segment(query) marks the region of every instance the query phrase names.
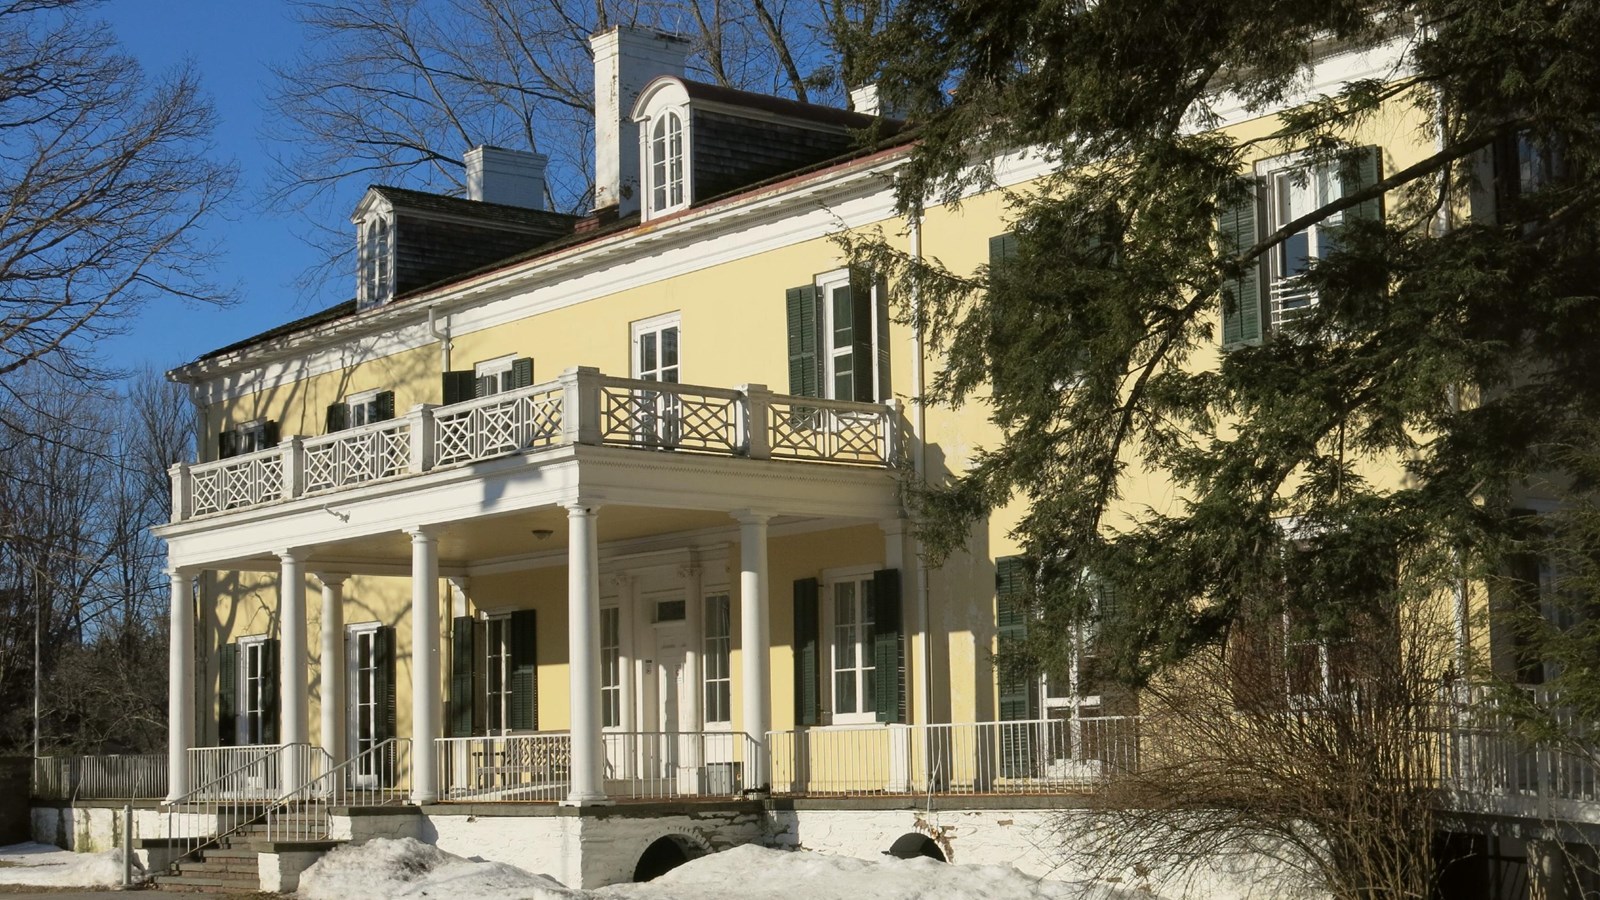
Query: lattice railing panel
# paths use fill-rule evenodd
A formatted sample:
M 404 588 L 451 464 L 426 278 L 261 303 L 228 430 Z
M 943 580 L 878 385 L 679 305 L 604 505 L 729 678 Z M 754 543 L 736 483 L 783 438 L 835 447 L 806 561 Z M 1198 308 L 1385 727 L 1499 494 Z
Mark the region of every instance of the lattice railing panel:
M 671 449 L 730 454 L 743 452 L 740 426 L 742 395 L 736 391 L 695 387 L 669 383 L 614 379 L 607 379 L 600 390 L 600 438 L 604 443 L 653 449 Z
M 563 441 L 564 395 L 560 385 L 545 384 L 440 408 L 434 411 L 435 422 L 434 463 L 440 465 L 481 459 L 504 453 L 555 446 Z
M 768 407 L 767 426 L 770 451 L 773 458 L 879 465 L 889 462 L 889 438 L 893 420 L 888 408 L 875 405 L 786 396 L 773 398 Z
M 281 450 L 276 448 L 196 466 L 192 470 L 194 515 L 250 507 L 278 500 L 283 497 L 284 482 Z
M 313 493 L 377 480 L 409 471 L 411 460 L 411 422 L 407 419 L 395 419 L 305 440 L 302 451 L 303 491 Z

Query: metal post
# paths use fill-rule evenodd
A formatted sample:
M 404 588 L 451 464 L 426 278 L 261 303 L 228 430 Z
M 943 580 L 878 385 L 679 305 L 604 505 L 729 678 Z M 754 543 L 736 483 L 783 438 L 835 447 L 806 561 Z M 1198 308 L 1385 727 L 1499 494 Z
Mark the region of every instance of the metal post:
M 133 842 L 132 838 L 133 816 L 131 803 L 126 803 L 123 809 L 123 832 L 122 849 L 123 859 L 122 888 L 130 888 L 133 883 L 132 867 L 133 863 L 132 850 Z

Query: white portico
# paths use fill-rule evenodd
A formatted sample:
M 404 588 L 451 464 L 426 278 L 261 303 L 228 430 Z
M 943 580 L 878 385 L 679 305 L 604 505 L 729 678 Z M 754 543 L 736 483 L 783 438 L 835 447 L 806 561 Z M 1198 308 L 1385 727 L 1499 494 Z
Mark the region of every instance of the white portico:
M 781 397 L 754 385 L 732 390 L 634 382 L 579 369 L 554 382 L 444 407 L 418 407 L 403 417 L 318 438 L 291 437 L 275 447 L 212 463 L 174 467 L 174 523 L 164 527 L 173 572 L 170 787 L 174 798 L 196 787 L 189 749 L 195 745 L 194 582 L 205 572 L 277 573 L 278 727 L 271 744 L 310 744 L 306 576 L 320 583 L 320 748 L 335 762 L 354 756 L 360 742 L 341 702 L 368 673 L 344 632 L 351 613 L 343 587 L 351 575 L 409 575 L 411 788 L 414 801 L 430 802 L 440 797 L 437 739 L 444 737 L 444 627 L 457 598 L 441 598 L 442 579 L 515 570 L 534 534 L 549 537 L 540 552 L 565 554 L 569 734 L 562 740 L 564 803 L 606 803 L 607 750 L 603 738 L 601 575 L 603 546 L 736 526 L 742 727 L 756 748 L 745 763 L 744 784 L 768 784 L 764 740 L 771 723 L 769 524 L 837 526 L 898 520 L 900 513 L 891 461 L 895 457 L 898 416 L 893 406 Z M 681 666 L 698 683 L 699 640 L 684 645 Z M 684 614 L 701 617 L 699 575 L 691 565 L 684 574 L 696 597 Z M 698 719 L 699 687 L 676 698 Z M 286 788 L 308 776 L 287 766 L 281 775 Z M 663 396 L 670 397 L 670 423 L 662 416 Z

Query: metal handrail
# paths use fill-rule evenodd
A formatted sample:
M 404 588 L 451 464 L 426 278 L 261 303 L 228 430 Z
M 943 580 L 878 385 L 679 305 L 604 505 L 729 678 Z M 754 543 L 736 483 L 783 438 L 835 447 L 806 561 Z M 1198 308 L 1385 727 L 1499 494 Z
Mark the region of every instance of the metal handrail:
M 330 835 L 330 814 L 333 807 L 354 805 L 350 800 L 361 794 L 378 800 L 361 805 L 388 805 L 398 799 L 403 802 L 409 793 L 410 755 L 411 740 L 407 738 L 389 738 L 288 791 L 266 811 L 268 840 L 324 840 Z M 354 785 L 351 774 L 365 774 L 362 769 L 372 771 L 374 781 L 373 785 Z
M 282 767 L 278 764 L 285 755 L 298 754 L 301 758 L 293 761 L 302 764 L 301 772 L 307 770 L 314 753 L 331 760 L 324 750 L 302 743 L 274 745 L 270 752 L 249 761 L 169 802 L 167 817 L 167 840 L 179 843 L 180 851 L 174 854 L 170 867 L 174 868 L 202 847 L 209 846 L 261 820 L 269 798 L 262 794 L 275 789 L 271 783 Z M 196 826 L 198 833 L 179 835 L 177 825 L 180 816 L 186 825 Z M 265 764 L 272 764 L 258 775 L 252 776 L 251 769 L 260 769 Z M 264 782 L 256 786 L 250 783 L 253 776 Z

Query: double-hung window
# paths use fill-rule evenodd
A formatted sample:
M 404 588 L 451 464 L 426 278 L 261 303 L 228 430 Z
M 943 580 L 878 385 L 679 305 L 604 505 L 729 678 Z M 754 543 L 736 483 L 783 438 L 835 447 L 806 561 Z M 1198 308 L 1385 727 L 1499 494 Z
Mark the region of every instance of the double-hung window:
M 1336 249 L 1339 227 L 1356 220 L 1382 218 L 1382 199 L 1378 196 L 1299 227 L 1222 285 L 1222 340 L 1225 350 L 1260 342 L 1267 333 L 1285 328 L 1317 306 L 1318 298 L 1306 278 L 1314 262 Z M 1335 162 L 1310 164 L 1295 155 L 1258 162 L 1252 190 L 1219 213 L 1220 247 L 1225 254 L 1244 253 L 1263 238 L 1378 182 L 1381 177 L 1381 154 L 1378 147 L 1364 147 Z
M 826 585 L 826 594 L 832 619 L 830 628 L 833 714 L 834 724 L 877 722 L 875 696 L 873 579 L 871 573 L 836 577 Z
M 877 402 L 891 397 L 889 359 L 887 282 L 858 269 L 842 269 L 815 277 L 813 283 L 787 290 L 786 297 L 789 367 L 789 393 L 796 396 L 821 397 L 838 400 Z

